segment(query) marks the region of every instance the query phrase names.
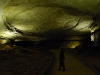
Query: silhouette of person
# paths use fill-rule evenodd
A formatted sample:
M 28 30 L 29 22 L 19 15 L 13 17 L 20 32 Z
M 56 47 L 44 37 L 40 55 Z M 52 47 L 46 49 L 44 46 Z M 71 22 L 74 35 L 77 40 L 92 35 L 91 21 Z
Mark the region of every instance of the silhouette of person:
M 65 71 L 65 67 L 64 60 L 65 59 L 64 54 L 64 50 L 65 49 L 61 48 L 59 58 L 59 62 L 60 60 L 59 65 L 59 69 L 57 70 L 61 70 L 62 68 L 62 71 Z

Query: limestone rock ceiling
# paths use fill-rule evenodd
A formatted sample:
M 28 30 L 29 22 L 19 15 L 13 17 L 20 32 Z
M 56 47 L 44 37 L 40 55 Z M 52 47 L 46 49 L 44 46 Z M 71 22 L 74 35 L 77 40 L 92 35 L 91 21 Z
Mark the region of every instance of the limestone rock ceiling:
M 98 15 L 98 14 L 100 11 L 100 6 L 99 8 L 100 2 L 100 0 L 18 0 L 0 0 L 1 7 L 0 8 L 0 16 L 1 14 L 0 21 L 0 25 L 1 23 L 0 29 L 1 35 L 0 33 L 1 38 L 14 39 L 34 39 L 32 40 L 40 39 L 40 37 L 43 37 L 44 40 L 46 35 L 46 37 L 52 36 L 69 35 L 88 35 L 86 34 L 90 33 L 89 26 L 93 21 L 92 20 L 92 16 L 94 15 Z

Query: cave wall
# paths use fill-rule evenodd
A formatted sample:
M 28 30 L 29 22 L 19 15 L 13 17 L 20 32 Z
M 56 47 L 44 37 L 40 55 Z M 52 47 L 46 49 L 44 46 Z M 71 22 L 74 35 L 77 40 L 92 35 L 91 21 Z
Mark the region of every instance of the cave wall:
M 100 41 L 99 43 L 100 39 L 100 21 L 99 23 L 100 20 L 98 19 L 94 19 L 94 22 L 90 25 L 91 35 L 91 41 L 95 42 L 94 43 L 95 48 L 96 47 L 99 47 L 100 49 Z
M 100 46 L 100 41 L 99 43 L 100 39 L 100 28 L 96 30 L 91 34 L 92 39 L 93 37 L 92 41 L 96 42 L 95 43 L 94 45 L 96 46 Z

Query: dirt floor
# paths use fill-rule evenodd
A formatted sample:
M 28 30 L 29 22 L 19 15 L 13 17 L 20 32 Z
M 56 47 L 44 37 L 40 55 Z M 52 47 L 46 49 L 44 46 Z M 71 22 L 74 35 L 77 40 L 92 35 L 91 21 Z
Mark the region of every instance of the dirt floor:
M 42 75 L 42 74 L 49 65 L 51 63 L 52 59 L 53 58 L 51 53 L 47 51 L 42 51 L 32 50 L 34 49 L 27 50 L 19 48 L 16 49 L 8 51 L 3 51 L 5 50 L 0 51 L 0 75 Z

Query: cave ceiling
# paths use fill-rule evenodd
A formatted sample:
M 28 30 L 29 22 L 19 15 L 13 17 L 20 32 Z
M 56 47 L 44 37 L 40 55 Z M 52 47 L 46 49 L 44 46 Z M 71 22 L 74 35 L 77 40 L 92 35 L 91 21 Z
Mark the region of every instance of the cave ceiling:
M 54 36 L 71 35 L 85 35 L 90 34 L 89 26 L 93 23 L 92 17 L 99 14 L 100 10 L 100 0 L 0 0 L 0 35 L 1 39 L 21 39 L 37 40 L 44 39 L 48 37 Z

